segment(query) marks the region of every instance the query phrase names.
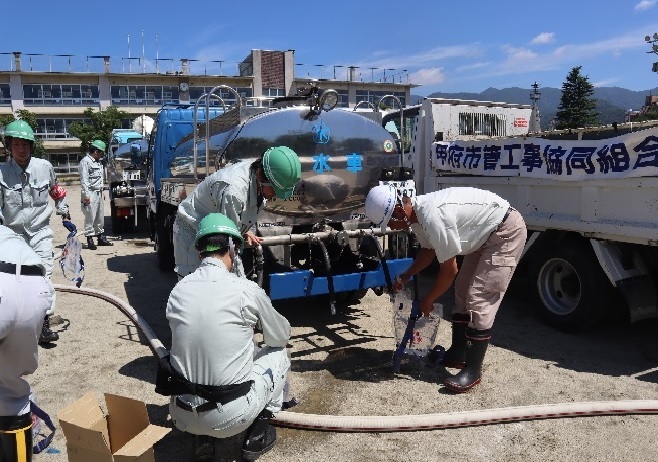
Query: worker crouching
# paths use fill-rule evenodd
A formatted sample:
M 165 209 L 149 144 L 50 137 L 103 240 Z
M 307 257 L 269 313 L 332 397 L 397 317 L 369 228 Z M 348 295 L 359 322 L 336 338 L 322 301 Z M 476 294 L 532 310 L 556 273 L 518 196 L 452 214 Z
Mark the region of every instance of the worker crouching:
M 290 367 L 289 354 L 285 347 L 290 337 L 290 323 L 274 309 L 266 293 L 255 283 L 234 273 L 236 258 L 242 247 L 243 239 L 235 224 L 223 214 L 211 213 L 201 220 L 195 242 L 201 261 L 201 266 L 178 282 L 169 297 L 166 312 L 172 334 L 172 346 L 168 363 L 161 361 L 156 391 L 171 396 L 170 412 L 174 425 L 180 430 L 196 435 L 206 435 L 216 438 L 229 438 L 246 431 L 246 440 L 242 449 L 242 457 L 246 460 L 253 460 L 272 448 L 276 439 L 275 428 L 269 425 L 269 418 L 282 408 L 287 374 Z M 262 330 L 265 346 L 257 351 L 253 337 L 255 328 Z M 163 376 L 162 367 L 171 369 Z

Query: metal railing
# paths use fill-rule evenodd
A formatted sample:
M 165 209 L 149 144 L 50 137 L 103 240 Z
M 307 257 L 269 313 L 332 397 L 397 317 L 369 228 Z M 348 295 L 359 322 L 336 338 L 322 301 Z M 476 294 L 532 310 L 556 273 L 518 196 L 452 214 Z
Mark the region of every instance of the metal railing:
M 17 71 L 19 65 L 21 71 L 30 72 L 106 73 L 135 74 L 211 75 L 216 76 L 253 76 L 253 64 L 247 61 L 240 62 L 236 61 L 162 58 L 104 56 L 96 55 L 49 54 L 8 52 L 0 52 L 0 71 Z M 300 78 L 321 79 L 378 83 L 391 83 L 410 84 L 410 77 L 408 69 L 296 63 L 296 75 Z

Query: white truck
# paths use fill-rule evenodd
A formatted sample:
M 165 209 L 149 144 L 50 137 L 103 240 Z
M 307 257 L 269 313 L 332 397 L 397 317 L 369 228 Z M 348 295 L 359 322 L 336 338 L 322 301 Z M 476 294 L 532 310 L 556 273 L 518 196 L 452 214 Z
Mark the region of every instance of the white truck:
M 565 330 L 590 326 L 601 320 L 613 307 L 626 306 L 631 321 L 658 316 L 657 296 L 658 276 L 658 121 L 586 129 L 528 133 L 538 114 L 530 105 L 430 98 L 413 107 L 388 114 L 382 121 L 389 131 L 401 133 L 407 162 L 412 165 L 418 195 L 453 186 L 470 186 L 490 190 L 505 198 L 524 216 L 529 232 L 529 238 L 519 267 L 514 277 L 515 287 L 521 281 L 529 291 L 539 313 L 548 323 Z

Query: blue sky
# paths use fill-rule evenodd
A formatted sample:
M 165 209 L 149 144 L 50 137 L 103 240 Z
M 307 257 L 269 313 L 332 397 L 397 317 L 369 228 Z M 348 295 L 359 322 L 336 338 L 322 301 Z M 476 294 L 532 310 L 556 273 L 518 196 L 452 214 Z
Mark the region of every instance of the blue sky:
M 616 86 L 638 91 L 658 87 L 658 74 L 650 72 L 652 63 L 658 59 L 643 38 L 658 32 L 658 0 L 553 0 L 542 2 L 507 0 L 490 1 L 390 0 L 334 0 L 329 2 L 267 1 L 230 2 L 198 0 L 189 2 L 135 1 L 115 0 L 111 2 L 75 1 L 50 2 L 34 0 L 20 19 L 4 15 L 0 52 L 18 51 L 38 54 L 109 55 L 115 69 L 126 57 L 143 57 L 151 70 L 156 60 L 185 58 L 212 61 L 222 60 L 230 72 L 254 49 L 294 50 L 298 74 L 329 78 L 336 65 L 339 77 L 347 66 L 357 66 L 364 79 L 387 70 L 389 76 L 409 76 L 409 82 L 422 85 L 411 93 L 425 95 L 434 92 L 482 91 L 489 87 L 502 88 L 514 86 L 529 88 L 535 80 L 542 87 L 560 87 L 572 66 L 582 66 L 581 72 L 596 86 Z

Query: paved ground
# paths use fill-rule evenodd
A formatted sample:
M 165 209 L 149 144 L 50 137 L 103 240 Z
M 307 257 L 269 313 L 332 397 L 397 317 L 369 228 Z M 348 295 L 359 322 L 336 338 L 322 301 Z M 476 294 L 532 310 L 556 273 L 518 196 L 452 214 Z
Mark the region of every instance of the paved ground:
M 393 341 L 390 306 L 386 297 L 378 297 L 371 292 L 358 304 L 345 308 L 333 317 L 325 303 L 297 300 L 277 306 L 293 325 L 291 377 L 293 392 L 301 403 L 294 412 L 341 415 L 393 415 L 441 413 L 564 402 L 658 399 L 658 323 L 652 321 L 630 326 L 619 319 L 583 335 L 567 335 L 542 325 L 524 299 L 506 299 L 497 320 L 493 339 L 486 358 L 483 383 L 468 394 L 456 395 L 447 392 L 439 383 L 454 370 L 421 363 L 406 363 L 399 375 L 391 372 Z M 658 415 L 632 415 L 527 421 L 506 424 L 433 431 L 386 433 L 342 433 L 279 429 L 276 448 L 261 458 L 262 462 L 297 461 L 429 461 L 440 460 L 463 461 L 658 461 Z M 57 411 L 89 391 L 124 395 L 145 401 L 153 423 L 172 428 L 167 411 L 167 398 L 154 393 L 155 359 L 137 330 L 116 308 L 106 302 L 79 295 L 59 293 L 57 312 L 66 322 L 58 328 L 61 338 L 56 347 L 40 349 L 40 368 L 30 379 L 42 406 L 55 418 Z M 168 347 L 171 339 L 164 315 L 166 300 L 176 281 L 174 274 L 158 271 L 152 245 L 145 232 L 120 237 L 109 235 L 115 245 L 92 252 L 85 249 L 86 278 L 83 286 L 108 292 L 129 302 Z M 175 429 L 154 448 L 157 462 L 189 461 L 191 439 Z M 35 457 L 36 462 L 67 461 L 65 438 L 59 428 L 51 447 L 61 453 L 45 453 Z M 82 229 L 83 220 L 78 204 L 79 186 L 68 186 L 74 222 Z M 56 245 L 62 247 L 67 232 L 53 216 Z M 442 321 L 438 343 L 449 344 L 450 322 Z M 54 277 L 55 283 L 70 284 L 59 271 Z M 450 298 L 445 296 L 446 314 L 450 313 Z

